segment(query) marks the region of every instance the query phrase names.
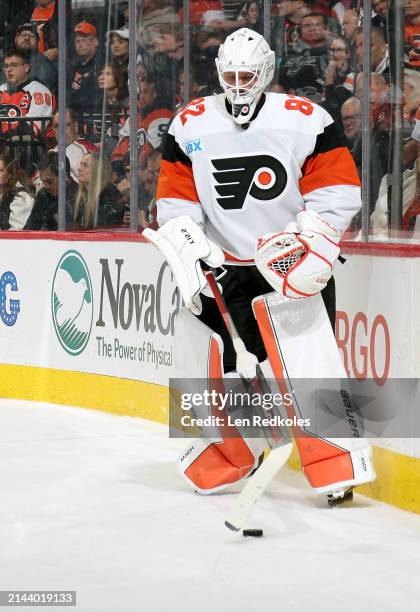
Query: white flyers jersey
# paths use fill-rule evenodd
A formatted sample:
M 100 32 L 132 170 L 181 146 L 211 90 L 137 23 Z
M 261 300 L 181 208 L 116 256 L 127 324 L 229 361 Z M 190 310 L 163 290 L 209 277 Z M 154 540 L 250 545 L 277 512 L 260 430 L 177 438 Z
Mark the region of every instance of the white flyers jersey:
M 252 263 L 256 241 L 267 232 L 283 231 L 288 223 L 296 220 L 296 214 L 303 209 L 311 209 L 323 216 L 328 223 L 343 232 L 360 208 L 360 183 L 356 168 L 349 151 L 342 143 L 332 118 L 325 110 L 308 100 L 283 94 L 269 93 L 262 97 L 257 108 L 258 113 L 245 130 L 235 123 L 226 108 L 224 94 L 195 99 L 176 115 L 169 129 L 163 152 L 157 192 L 158 221 L 160 225 L 181 214 L 186 214 L 203 227 L 207 236 L 222 248 L 231 262 Z

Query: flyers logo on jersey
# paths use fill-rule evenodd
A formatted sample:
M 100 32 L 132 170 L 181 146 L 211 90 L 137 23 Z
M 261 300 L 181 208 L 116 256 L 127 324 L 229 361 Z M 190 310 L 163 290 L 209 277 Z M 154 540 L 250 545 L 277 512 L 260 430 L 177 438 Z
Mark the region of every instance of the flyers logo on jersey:
M 0 117 L 9 117 L 11 118 L 18 117 L 22 116 L 22 111 L 20 107 L 19 109 L 19 106 L 11 104 L 2 104 L 0 110 Z
M 219 197 L 215 199 L 224 210 L 242 209 L 248 194 L 257 200 L 264 201 L 272 200 L 280 195 L 285 188 L 287 181 L 287 173 L 280 161 L 270 155 L 251 155 L 210 160 L 216 171 L 212 173 L 216 182 L 214 186 Z

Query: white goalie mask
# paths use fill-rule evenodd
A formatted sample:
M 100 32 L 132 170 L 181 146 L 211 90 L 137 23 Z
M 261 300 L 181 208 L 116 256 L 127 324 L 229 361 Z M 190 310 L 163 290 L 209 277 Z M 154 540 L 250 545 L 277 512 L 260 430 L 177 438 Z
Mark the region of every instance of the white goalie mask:
M 216 64 L 220 83 L 232 108 L 232 117 L 237 124 L 242 125 L 250 121 L 261 94 L 273 78 L 275 62 L 275 55 L 264 38 L 259 34 L 247 28 L 242 28 L 227 37 L 224 43 L 220 47 Z

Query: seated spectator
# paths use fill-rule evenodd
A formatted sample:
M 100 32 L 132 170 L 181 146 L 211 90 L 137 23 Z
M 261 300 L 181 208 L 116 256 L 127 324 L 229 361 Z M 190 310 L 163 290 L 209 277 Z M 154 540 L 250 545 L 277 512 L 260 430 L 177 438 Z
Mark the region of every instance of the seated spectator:
M 112 153 L 118 142 L 120 130 L 124 124 L 127 118 L 129 105 L 127 82 L 127 75 L 124 69 L 112 64 L 102 66 L 99 72 L 98 81 L 100 96 L 93 120 L 93 126 L 87 125 L 88 130 L 93 127 L 93 131 L 92 138 L 105 156 L 111 157 Z
M 380 174 L 383 176 L 388 173 L 389 167 L 390 139 L 391 110 L 389 85 L 383 75 L 372 73 L 371 76 L 370 95 L 371 99 L 371 111 L 372 141 L 376 147 L 375 152 L 379 159 L 381 166 Z M 356 78 L 355 91 L 355 96 L 362 102 L 363 96 L 363 73 L 360 73 Z
M 408 67 L 419 70 L 420 68 L 420 4 L 419 0 L 405 0 L 405 62 Z
M 420 72 L 407 68 L 404 71 L 404 110 L 403 114 L 404 118 L 404 136 L 408 138 L 411 134 L 416 120 L 416 115 L 420 106 Z
M 158 91 L 164 92 L 172 108 L 176 106 L 176 85 L 179 73 L 183 66 L 184 51 L 183 40 L 183 31 L 181 25 L 174 26 L 166 24 L 161 24 L 155 28 L 153 43 L 153 49 L 149 48 L 144 54 L 144 62 L 148 75 L 152 75 Z
M 39 37 L 36 26 L 31 23 L 24 23 L 18 27 L 15 39 L 15 48 L 28 53 L 31 69 L 29 75 L 29 80 L 37 80 L 46 86 L 52 93 L 56 93 L 57 83 L 57 68 L 56 64 L 50 61 L 42 54 L 38 50 L 38 41 Z
M 362 104 L 358 98 L 354 97 L 349 97 L 343 104 L 341 108 L 341 122 L 343 126 L 343 130 L 347 146 L 350 150 L 355 161 L 359 171 L 361 171 L 361 161 L 362 163 L 361 152 Z
M 220 44 L 223 43 L 226 37 L 226 33 L 220 29 L 215 29 L 209 26 L 204 26 L 197 34 L 195 40 L 195 47 L 196 47 L 194 55 L 196 56 L 198 61 L 207 61 L 212 70 L 214 63 L 214 61 L 217 56 Z
M 146 208 L 147 226 L 157 229 L 157 217 L 156 196 L 157 184 L 159 176 L 160 167 L 162 154 L 157 151 L 153 151 L 146 159 L 146 165 L 142 179 L 143 179 L 143 202 Z
M 49 61 L 55 61 L 58 57 L 58 6 L 56 0 L 34 0 L 35 6 L 31 16 L 31 20 L 36 26 L 39 34 L 38 49 Z
M 100 61 L 99 52 L 99 43 L 96 28 L 93 24 L 84 21 L 77 24 L 74 29 L 74 46 L 76 56 L 73 65 L 70 69 L 69 79 L 70 83 L 69 87 L 70 95 L 69 106 L 78 112 L 90 112 L 98 103 L 99 96 L 98 83 L 98 70 Z
M 1 121 L 1 131 L 9 136 L 26 134 L 38 138 L 42 136 L 44 123 L 35 119 L 39 117 L 51 116 L 53 109 L 53 99 L 50 90 L 41 83 L 35 80 L 30 80 L 29 76 L 31 67 L 26 53 L 13 48 L 6 51 L 3 69 L 7 81 L 0 86 L 0 117 L 22 117 L 34 119 L 30 121 Z
M 155 30 L 155 34 L 152 45 L 155 52 L 158 53 L 163 53 L 178 62 L 184 58 L 184 45 L 182 29 L 179 27 L 173 30 L 170 26 L 162 25 Z
M 353 4 L 353 0 L 339 0 L 338 2 L 334 3 L 331 9 L 331 15 L 340 25 L 343 29 L 345 11 L 352 9 Z
M 341 108 L 341 119 L 345 140 L 355 162 L 360 179 L 362 178 L 362 103 L 357 97 L 351 97 L 344 102 Z M 375 203 L 378 196 L 381 180 L 384 174 L 377 145 L 374 139 L 372 146 L 370 165 L 371 197 L 371 203 Z M 361 211 L 357 218 L 360 226 L 361 224 Z
M 377 27 L 373 27 L 371 35 L 371 72 L 377 74 L 381 74 L 388 77 L 389 73 L 389 60 L 388 47 L 384 33 L 382 29 Z M 356 53 L 357 70 L 362 72 L 363 66 L 363 31 L 361 30 L 356 33 L 354 44 Z
M 182 69 L 179 74 L 178 83 L 178 91 L 177 91 L 179 103 L 179 108 L 187 104 L 191 100 L 198 97 L 212 95 L 215 89 L 214 85 L 211 81 L 211 76 L 209 73 L 209 67 L 207 63 L 203 62 L 196 62 L 190 71 L 190 92 L 187 100 L 184 101 L 184 70 Z
M 352 9 L 345 12 L 343 22 L 343 36 L 347 41 L 350 47 L 351 61 L 353 68 L 355 72 L 359 70 L 355 45 L 355 39 L 357 34 L 363 30 L 359 26 L 359 16 L 356 10 Z
M 312 12 L 319 13 L 324 15 L 326 20 L 327 29 L 330 33 L 338 35 L 341 34 L 341 24 L 337 18 L 337 11 L 332 12 L 331 8 L 332 0 L 312 0 Z M 341 3 L 343 2 L 338 2 L 335 6 L 338 10 Z M 348 0 L 344 0 L 345 4 L 350 6 L 350 2 Z M 349 9 L 349 6 L 345 7 Z
M 39 161 L 38 166 L 40 177 L 44 186 L 37 193 L 34 205 L 27 221 L 24 227 L 25 230 L 48 231 L 56 231 L 58 228 L 58 192 L 59 188 L 58 165 L 58 153 L 49 150 Z M 77 185 L 71 177 L 69 160 L 66 157 L 66 223 L 67 227 L 72 222 L 74 207 L 74 203 L 77 191 Z
M 295 50 L 295 44 L 298 40 L 300 35 L 300 27 L 303 16 L 307 15 L 311 13 L 311 8 L 308 2 L 304 0 L 279 0 L 276 6 L 276 10 L 272 17 L 272 39 L 273 43 L 272 47 L 280 57 L 284 58 L 289 52 Z
M 347 40 L 343 37 L 338 37 L 333 39 L 328 48 L 330 56 L 330 60 L 325 71 L 325 100 L 327 109 L 336 121 L 339 117 L 339 113 L 341 106 L 346 99 L 352 96 L 354 89 L 354 74 L 352 70 L 350 47 Z
M 138 82 L 137 119 L 137 135 L 140 154 L 147 154 L 153 149 L 161 149 L 163 143 L 163 139 L 174 113 L 170 107 L 166 98 L 165 92 L 158 93 L 156 85 L 149 78 L 145 78 L 143 66 L 140 63 L 137 67 Z M 130 121 L 129 117 L 119 133 L 119 141 L 113 152 L 112 157 L 113 167 L 118 168 L 129 148 Z
M 245 27 L 260 32 L 261 28 L 259 3 L 258 5 L 257 0 L 247 0 L 243 5 L 239 18 L 244 20 L 245 24 L 244 28 Z
M 67 109 L 66 114 L 66 155 L 69 160 L 71 171 L 71 178 L 78 183 L 77 174 L 82 158 L 89 152 L 94 152 L 97 150 L 93 143 L 79 136 L 79 125 L 78 118 L 72 109 Z M 55 139 L 58 145 L 59 127 L 59 114 L 57 111 L 54 115 L 52 123 L 52 127 Z M 50 150 L 57 152 L 58 150 L 58 146 L 56 146 Z
M 342 27 L 343 31 L 343 35 L 352 46 L 359 26 L 359 16 L 356 10 L 350 9 L 345 11 L 343 19 L 343 25 Z
M 311 13 L 302 17 L 301 38 L 297 43 L 293 52 L 289 54 L 279 73 L 279 83 L 285 91 L 309 98 L 318 103 L 322 101 L 324 93 L 324 74 L 329 61 L 327 45 L 331 36 L 327 28 L 327 21 L 325 15 L 321 13 Z
M 126 70 L 128 74 L 129 48 L 129 29 L 122 29 L 120 30 L 112 30 L 107 33 L 107 43 L 109 47 L 111 56 L 111 62 L 115 65 Z
M 87 229 L 102 227 L 121 226 L 123 222 L 124 208 L 120 193 L 117 188 L 112 182 L 112 168 L 109 160 L 98 153 L 89 153 L 82 158 L 78 173 L 79 185 L 75 202 L 73 221 L 76 228 Z
M 25 225 L 32 209 L 34 202 L 33 192 L 29 185 L 28 179 L 26 175 L 22 170 L 18 168 L 17 162 L 6 148 L 0 151 L 0 230 L 21 230 Z
M 387 41 L 388 17 L 388 0 L 372 0 L 372 7 L 376 14 L 372 20 L 372 24 L 374 27 L 378 27 L 382 29 Z
M 105 108 L 108 110 L 113 110 L 119 112 L 124 112 L 128 107 L 128 99 L 129 93 L 128 89 L 127 76 L 125 71 L 116 65 L 112 64 L 105 64 L 100 68 L 98 78 L 98 86 L 100 94 L 99 104 L 103 106 L 103 100 L 105 97 Z
M 147 48 L 152 45 L 156 27 L 165 24 L 174 27 L 181 25 L 180 17 L 173 7 L 168 4 L 166 0 L 143 0 L 140 8 L 138 38 L 142 46 Z M 207 8 L 211 4 L 212 0 L 207 4 Z
M 147 156 L 142 156 L 138 171 L 139 198 L 138 207 L 138 223 L 141 228 L 156 226 L 156 191 L 160 168 L 161 158 L 161 153 L 155 150 L 150 152 Z M 130 213 L 128 204 L 124 217 L 124 220 L 127 225 L 130 225 Z

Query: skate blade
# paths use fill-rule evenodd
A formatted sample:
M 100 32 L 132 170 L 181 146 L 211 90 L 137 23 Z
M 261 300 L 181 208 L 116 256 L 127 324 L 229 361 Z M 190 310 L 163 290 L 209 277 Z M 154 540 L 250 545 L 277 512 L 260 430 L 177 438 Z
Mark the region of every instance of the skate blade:
M 334 506 L 340 505 L 346 502 L 349 502 L 353 500 L 353 491 L 354 490 L 350 489 L 347 491 L 342 495 L 335 498 L 332 494 L 328 495 L 327 494 L 327 499 L 328 507 L 331 508 L 336 507 Z

